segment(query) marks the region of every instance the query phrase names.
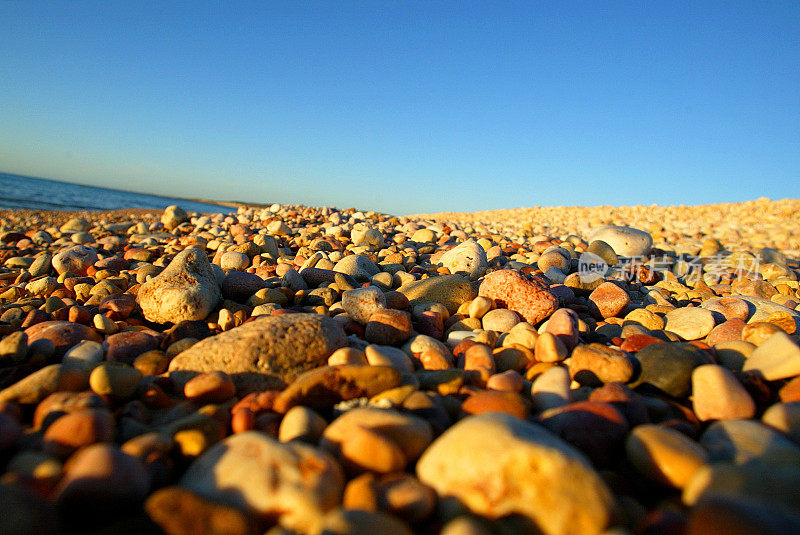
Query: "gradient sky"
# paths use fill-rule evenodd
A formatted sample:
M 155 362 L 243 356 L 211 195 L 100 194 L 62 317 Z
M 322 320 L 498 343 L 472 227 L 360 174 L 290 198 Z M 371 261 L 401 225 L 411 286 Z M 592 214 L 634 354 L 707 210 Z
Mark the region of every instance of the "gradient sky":
M 800 196 L 800 2 L 342 2 L 50 2 L 0 0 L 0 171 L 166 195 L 375 209 L 393 214 L 559 205 L 693 204 Z

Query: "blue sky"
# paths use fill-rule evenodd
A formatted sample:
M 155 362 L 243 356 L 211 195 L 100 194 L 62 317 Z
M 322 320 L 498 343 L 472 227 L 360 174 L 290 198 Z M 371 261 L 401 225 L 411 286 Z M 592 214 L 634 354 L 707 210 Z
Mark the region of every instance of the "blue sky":
M 44 2 L 0 0 L 0 171 L 167 195 L 374 209 L 395 214 L 559 205 L 696 204 L 800 196 L 800 2 L 102 2 Z

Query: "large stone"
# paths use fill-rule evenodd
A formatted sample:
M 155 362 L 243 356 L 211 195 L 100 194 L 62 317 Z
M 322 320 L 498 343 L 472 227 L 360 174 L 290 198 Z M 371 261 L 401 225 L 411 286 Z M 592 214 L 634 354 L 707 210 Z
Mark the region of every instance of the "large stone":
M 284 444 L 262 433 L 250 431 L 234 435 L 211 447 L 189 467 L 180 481 L 181 486 L 211 501 L 243 509 L 259 516 L 276 518 L 281 525 L 289 529 L 307 532 L 324 514 L 340 503 L 344 486 L 344 478 L 341 468 L 328 454 L 310 446 L 295 442 Z
M 473 239 L 469 239 L 450 250 L 446 252 L 439 258 L 439 262 L 452 273 L 464 272 L 470 278 L 474 280 L 479 278 L 484 275 L 488 266 L 488 262 L 485 250 Z
M 431 277 L 402 285 L 397 291 L 405 295 L 412 307 L 421 303 L 442 303 L 447 309 L 450 314 L 455 314 L 462 303 L 469 302 L 477 296 L 469 280 L 463 276 L 455 274 L 442 276 Z
M 417 464 L 417 473 L 420 480 L 436 490 L 444 507 L 461 503 L 477 514 L 496 519 L 514 512 L 530 518 L 545 535 L 601 533 L 611 521 L 614 508 L 613 496 L 582 454 L 544 428 L 504 414 L 485 414 L 465 418 L 445 432 L 424 453 Z
M 497 308 L 507 308 L 520 314 L 529 324 L 537 324 L 551 315 L 558 307 L 558 300 L 547 288 L 545 284 L 537 280 L 530 280 L 520 273 L 512 270 L 498 270 L 487 275 L 483 280 L 479 289 L 479 295 L 493 299 Z
M 137 298 L 145 319 L 158 323 L 177 323 L 184 320 L 203 320 L 214 309 L 221 299 L 221 292 L 215 275 L 205 253 L 198 249 L 191 248 L 180 252 L 160 274 L 143 284 L 139 289 Z
M 339 323 L 324 316 L 313 314 L 287 314 L 276 316 L 266 316 L 215 336 L 204 339 L 176 356 L 171 362 L 169 369 L 171 378 L 182 385 L 198 374 L 218 370 L 230 375 L 240 392 L 282 388 L 304 372 L 319 366 L 325 365 L 331 353 L 347 344 L 346 336 Z
M 646 255 L 652 246 L 653 241 L 651 235 L 647 232 L 629 227 L 609 225 L 594 230 L 589 238 L 588 242 L 590 243 L 596 240 L 601 240 L 610 245 L 617 255 L 627 257 L 637 257 Z

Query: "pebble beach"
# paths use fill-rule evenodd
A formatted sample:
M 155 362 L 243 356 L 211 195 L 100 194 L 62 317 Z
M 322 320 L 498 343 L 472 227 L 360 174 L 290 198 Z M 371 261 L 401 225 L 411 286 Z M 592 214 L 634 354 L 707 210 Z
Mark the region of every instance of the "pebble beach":
M 240 206 L 234 214 L 200 214 L 179 209 L 96 212 L 0 211 L 0 534 L 323 535 L 702 534 L 800 534 L 800 199 L 693 206 L 555 207 L 393 216 L 366 210 L 294 205 Z

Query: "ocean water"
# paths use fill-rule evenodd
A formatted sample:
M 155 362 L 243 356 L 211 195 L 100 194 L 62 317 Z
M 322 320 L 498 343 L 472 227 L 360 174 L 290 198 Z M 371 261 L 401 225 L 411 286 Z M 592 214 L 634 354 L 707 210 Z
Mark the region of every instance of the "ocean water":
M 161 209 L 171 205 L 177 205 L 188 211 L 212 213 L 231 213 L 236 209 L 213 204 L 173 198 L 56 181 L 9 174 L 0 173 L 0 208 L 11 209 L 54 210 L 71 211 L 75 210 L 98 211 L 130 208 Z

